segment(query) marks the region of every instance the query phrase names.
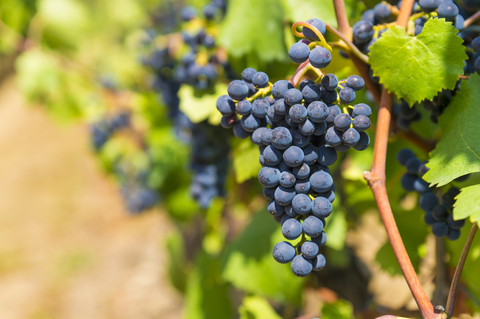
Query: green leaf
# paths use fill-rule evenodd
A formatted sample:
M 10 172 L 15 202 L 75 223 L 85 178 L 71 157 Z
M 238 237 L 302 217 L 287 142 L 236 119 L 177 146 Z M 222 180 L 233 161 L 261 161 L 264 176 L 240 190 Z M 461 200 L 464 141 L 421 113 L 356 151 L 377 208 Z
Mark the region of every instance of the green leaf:
M 458 220 L 463 219 L 470 218 L 471 223 L 478 223 L 480 226 L 480 207 L 478 203 L 480 202 L 480 184 L 463 188 L 462 187 L 460 194 L 456 198 L 455 206 L 453 211 L 454 215 L 454 219 Z
M 166 245 L 168 256 L 168 276 L 173 286 L 181 292 L 185 292 L 186 286 L 186 281 L 188 277 L 187 265 L 187 261 L 185 251 L 185 245 L 184 240 L 181 233 L 176 228 L 172 231 L 171 229 L 166 241 Z
M 339 200 L 335 200 L 333 204 L 333 212 L 328 219 L 327 224 L 325 231 L 326 231 L 327 235 L 334 234 L 334 235 L 328 237 L 326 245 L 331 248 L 339 251 L 344 249 L 347 232 L 347 223 L 343 207 L 340 206 Z
M 199 319 L 222 318 L 232 318 L 233 313 L 229 295 L 229 285 L 222 281 L 219 275 L 221 271 L 219 260 L 212 257 L 205 253 L 200 253 L 195 262 L 196 266 L 190 274 L 188 280 L 185 307 L 186 311 L 183 317 L 185 319 Z
M 425 24 L 422 32 L 416 37 L 409 36 L 402 27 L 396 26 L 384 33 L 371 48 L 369 59 L 375 75 L 380 77 L 380 83 L 383 83 L 389 92 L 394 92 L 399 98 L 403 98 L 411 105 L 426 99 L 431 100 L 442 89 L 454 89 L 459 75 L 463 74 L 463 61 L 468 58 L 465 52 L 465 48 L 462 44 L 463 40 L 457 36 L 458 30 L 453 27 L 451 23 L 441 19 L 429 19 Z
M 205 93 L 198 97 L 193 87 L 188 85 L 182 85 L 178 93 L 180 100 L 180 110 L 194 123 L 198 123 L 208 119 L 209 123 L 213 125 L 219 125 L 222 116 L 218 111 L 216 107 L 216 99 L 227 92 L 227 87 L 223 84 L 219 83 L 215 85 L 215 94 L 209 94 Z
M 219 43 L 228 50 L 229 54 L 238 57 L 252 53 L 264 62 L 288 59 L 287 52 L 284 42 L 283 11 L 280 3 L 275 0 L 265 0 L 261 1 L 253 0 L 232 0 L 228 2 L 229 8 L 223 23 L 220 28 Z
M 353 308 L 350 302 L 340 299 L 333 303 L 327 303 L 323 304 L 321 311 L 322 314 L 321 319 L 354 319 L 353 312 Z
M 441 138 L 435 149 L 431 154 L 431 158 L 427 166 L 431 169 L 423 176 L 428 182 L 442 186 L 450 182 L 458 177 L 466 174 L 480 171 L 480 140 L 477 135 L 480 129 L 480 114 L 478 106 L 478 101 L 480 101 L 480 93 L 478 89 L 480 85 L 480 75 L 475 73 L 467 80 L 462 82 L 460 91 L 456 93 L 445 113 L 439 119 L 439 123 L 441 130 Z
M 239 309 L 240 319 L 282 319 L 275 311 L 271 306 L 266 299 L 259 296 L 250 296 L 244 298 L 242 304 Z
M 236 148 L 233 153 L 233 164 L 237 183 L 241 183 L 253 177 L 257 177 L 261 167 L 259 160 L 260 153 L 258 147 L 252 143 L 249 139 L 248 139 L 241 142 Z
M 223 269 L 222 274 L 224 279 L 231 283 L 238 289 L 246 291 L 246 292 L 268 297 L 280 302 L 290 301 L 299 304 L 301 299 L 301 291 L 304 281 L 293 274 L 289 264 L 280 264 L 275 261 L 272 256 L 272 250 L 275 244 L 284 239 L 281 233 L 281 229 L 266 210 L 262 210 L 254 216 L 239 238 L 228 247 L 224 257 Z

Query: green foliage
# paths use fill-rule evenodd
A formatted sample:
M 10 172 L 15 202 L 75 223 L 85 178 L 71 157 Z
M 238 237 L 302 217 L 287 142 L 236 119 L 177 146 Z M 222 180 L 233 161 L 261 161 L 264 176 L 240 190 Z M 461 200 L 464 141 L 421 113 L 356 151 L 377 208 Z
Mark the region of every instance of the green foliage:
M 274 310 L 265 298 L 258 296 L 249 296 L 244 298 L 242 304 L 239 309 L 240 319 L 282 319 Z
M 294 275 L 291 271 L 290 266 L 277 263 L 272 257 L 272 250 L 274 245 L 280 241 L 285 240 L 281 234 L 280 229 L 266 210 L 262 210 L 256 214 L 237 240 L 230 244 L 227 249 L 224 257 L 222 275 L 225 280 L 231 283 L 237 288 L 246 292 L 268 297 L 280 302 L 290 301 L 299 304 L 301 296 L 301 289 L 303 285 L 303 281 Z
M 327 303 L 323 304 L 321 311 L 322 314 L 321 319 L 352 319 L 354 318 L 352 305 L 348 301 L 341 299 L 337 301 L 332 303 Z
M 468 58 L 462 45 L 463 40 L 457 36 L 457 29 L 443 19 L 429 19 L 425 24 L 423 30 L 418 36 L 414 37 L 407 35 L 404 28 L 396 26 L 384 33 L 371 48 L 369 59 L 375 75 L 380 77 L 380 82 L 384 84 L 389 92 L 394 92 L 399 98 L 403 98 L 411 105 L 426 99 L 430 100 L 443 89 L 454 89 L 459 75 L 463 74 L 464 60 Z
M 192 271 L 188 279 L 186 297 L 186 301 L 184 319 L 199 319 L 222 318 L 231 318 L 233 314 L 232 306 L 228 291 L 230 287 L 222 281 L 220 274 L 221 272 L 219 260 L 216 259 L 205 253 L 201 252 L 195 262 L 196 267 Z
M 467 174 L 480 171 L 480 141 L 478 134 L 480 119 L 480 114 L 478 111 L 478 102 L 480 98 L 480 93 L 478 89 L 480 82 L 480 75 L 474 73 L 468 81 L 462 81 L 460 92 L 457 92 L 451 103 L 439 120 L 440 127 L 442 131 L 441 138 L 436 147 L 431 153 L 431 158 L 427 165 L 430 169 L 424 177 L 428 182 L 442 186 L 450 182 L 456 178 Z
M 475 186 L 466 187 L 461 189 L 461 193 L 456 197 L 456 201 L 455 206 L 453 211 L 455 220 L 469 218 L 472 223 L 480 223 L 480 207 L 478 203 L 480 202 L 480 185 L 473 185 Z
M 221 115 L 216 108 L 216 101 L 218 97 L 224 94 L 227 90 L 225 84 L 220 83 L 215 86 L 215 94 L 207 94 L 197 95 L 193 87 L 187 85 L 183 85 L 178 93 L 180 100 L 180 110 L 187 115 L 188 118 L 194 123 L 199 123 L 203 121 L 208 120 L 210 124 L 215 125 L 219 124 L 222 116 Z
M 232 0 L 228 3 L 229 9 L 220 29 L 219 40 L 220 44 L 228 50 L 229 54 L 237 57 L 249 54 L 253 54 L 261 60 L 265 62 L 274 61 L 284 61 L 288 59 L 284 43 L 283 12 L 281 5 L 278 1 L 272 0 L 257 1 L 255 0 Z M 247 24 L 245 19 L 249 19 Z
M 185 292 L 188 271 L 185 253 L 184 242 L 181 233 L 178 231 L 172 231 L 169 235 L 166 241 L 166 245 L 168 256 L 168 276 L 173 286 L 181 292 Z
M 237 183 L 241 183 L 251 178 L 257 177 L 258 173 L 261 169 L 261 165 L 258 159 L 260 155 L 258 147 L 252 143 L 249 139 L 241 142 L 235 149 L 233 153 L 233 165 L 235 172 L 236 179 Z

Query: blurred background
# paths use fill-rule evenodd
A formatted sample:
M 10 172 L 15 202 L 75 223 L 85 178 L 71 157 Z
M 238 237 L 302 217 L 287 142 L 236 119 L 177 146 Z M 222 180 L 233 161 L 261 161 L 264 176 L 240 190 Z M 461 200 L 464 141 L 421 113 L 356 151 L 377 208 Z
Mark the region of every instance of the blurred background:
M 226 85 L 248 66 L 267 72 L 273 81 L 291 76 L 297 67 L 288 61 L 287 48 L 296 41 L 290 30 L 291 23 L 315 17 L 336 25 L 331 1 L 254 0 L 211 1 L 127 0 L 0 0 L 0 288 L 0 319 L 99 318 L 121 319 L 172 318 L 238 318 L 247 319 L 310 318 L 372 318 L 387 313 L 414 317 L 417 309 L 389 246 L 371 194 L 361 174 L 371 166 L 372 150 L 343 155 L 332 168 L 338 192 L 327 230 L 329 240 L 322 251 L 328 260 L 326 269 L 305 279 L 294 277 L 289 266 L 276 263 L 271 256 L 272 247 L 283 238 L 279 226 L 266 211 L 267 204 L 257 180 L 259 149 L 248 140 L 241 141 L 219 125 L 221 117 L 214 106 L 217 97 L 226 93 Z M 407 249 L 428 294 L 441 305 L 467 232 L 456 242 L 435 241 L 423 219 L 416 194 L 406 194 L 398 184 L 404 170 L 395 160 L 396 151 L 410 144 L 393 136 L 387 174 L 388 190 Z M 480 258 L 480 241 L 476 241 L 466 267 L 457 314 L 465 319 L 479 314 L 480 277 L 476 271 Z M 355 73 L 352 63 L 336 52 L 330 69 L 341 77 Z M 350 22 L 358 20 L 362 11 L 378 2 L 346 0 Z M 416 126 L 412 128 L 429 137 L 437 127 Z M 357 93 L 357 100 L 375 106 L 367 93 Z M 457 185 L 479 182 L 475 179 Z

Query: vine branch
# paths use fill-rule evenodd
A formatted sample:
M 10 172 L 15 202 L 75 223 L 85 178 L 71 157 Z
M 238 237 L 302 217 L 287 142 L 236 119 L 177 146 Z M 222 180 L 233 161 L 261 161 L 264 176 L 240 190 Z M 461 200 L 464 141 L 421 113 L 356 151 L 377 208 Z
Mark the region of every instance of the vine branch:
M 368 63 L 368 56 L 362 53 L 348 38 L 336 29 L 328 24 L 326 22 L 325 24 L 326 28 L 330 31 L 336 35 L 347 44 L 347 45 L 360 60 L 365 63 Z
M 477 12 L 467 19 L 465 20 L 464 24 L 464 28 L 466 28 L 472 24 L 479 18 L 480 18 L 480 11 L 477 11 Z
M 446 312 L 449 317 L 451 317 L 454 311 L 460 283 L 460 277 L 464 267 L 465 263 L 467 257 L 474 238 L 478 229 L 476 221 L 472 226 L 472 227 L 462 251 L 461 256 L 458 262 L 450 288 L 446 306 Z

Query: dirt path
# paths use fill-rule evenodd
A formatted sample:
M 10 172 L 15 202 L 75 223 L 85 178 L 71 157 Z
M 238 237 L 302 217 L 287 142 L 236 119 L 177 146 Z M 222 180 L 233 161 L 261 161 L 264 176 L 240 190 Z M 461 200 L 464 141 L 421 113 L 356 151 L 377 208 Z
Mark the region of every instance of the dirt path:
M 9 82 L 0 89 L 0 315 L 0 319 L 38 318 L 73 319 L 133 319 L 154 318 L 171 319 L 181 317 L 181 299 L 174 289 L 169 286 L 164 274 L 166 262 L 162 243 L 168 232 L 168 221 L 158 212 L 153 212 L 133 218 L 127 215 L 114 184 L 101 173 L 90 152 L 85 128 L 81 126 L 60 127 L 39 108 L 27 107 L 13 84 Z

